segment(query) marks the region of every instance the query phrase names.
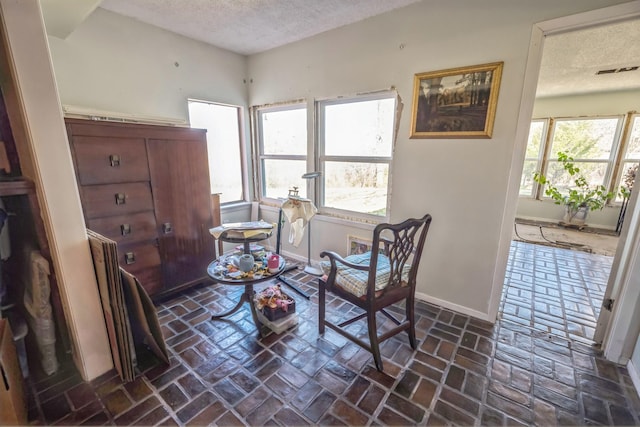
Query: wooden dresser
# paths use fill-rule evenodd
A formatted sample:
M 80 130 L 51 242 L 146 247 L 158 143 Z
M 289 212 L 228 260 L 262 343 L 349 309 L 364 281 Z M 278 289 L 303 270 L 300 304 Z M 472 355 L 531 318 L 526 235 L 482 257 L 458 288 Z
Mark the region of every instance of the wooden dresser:
M 215 257 L 215 243 L 208 230 L 213 226 L 206 135 L 204 130 L 185 128 L 71 119 L 65 119 L 87 227 L 117 242 L 120 266 L 137 277 L 154 300 L 196 283 L 207 281 L 206 267 Z

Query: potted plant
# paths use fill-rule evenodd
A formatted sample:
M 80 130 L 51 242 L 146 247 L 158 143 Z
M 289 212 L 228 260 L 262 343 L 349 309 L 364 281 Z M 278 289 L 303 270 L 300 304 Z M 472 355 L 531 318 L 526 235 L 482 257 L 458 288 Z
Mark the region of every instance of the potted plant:
M 558 152 L 558 161 L 561 162 L 564 169 L 570 176 L 574 185 L 563 193 L 543 175 L 539 172 L 534 173 L 534 181 L 541 185 L 545 186 L 545 194 L 553 199 L 556 205 L 564 205 L 566 210 L 563 222 L 576 225 L 584 225 L 588 212 L 603 209 L 607 202 L 615 196 L 615 192 L 609 192 L 604 185 L 591 186 L 584 175 L 580 173 L 580 169 L 575 164 L 573 158 L 563 152 Z

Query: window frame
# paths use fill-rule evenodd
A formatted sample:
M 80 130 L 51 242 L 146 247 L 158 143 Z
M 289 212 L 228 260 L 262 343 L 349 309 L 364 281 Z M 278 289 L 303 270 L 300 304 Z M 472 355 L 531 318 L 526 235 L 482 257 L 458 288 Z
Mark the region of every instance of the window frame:
M 269 204 L 278 205 L 282 203 L 281 199 L 266 196 L 266 182 L 265 175 L 264 160 L 291 160 L 304 161 L 306 166 L 305 171 L 308 166 L 309 151 L 308 112 L 307 101 L 297 100 L 277 104 L 258 106 L 252 107 L 253 112 L 252 116 L 255 120 L 254 125 L 254 133 L 255 139 L 254 149 L 256 153 L 256 177 L 255 182 L 256 196 L 261 202 L 265 202 Z M 301 109 L 305 110 L 305 116 L 307 131 L 306 154 L 264 154 L 264 148 L 263 127 L 262 114 L 267 113 L 296 110 Z
M 640 131 L 640 113 L 634 112 L 629 112 L 626 116 L 621 138 L 620 151 L 614 174 L 613 182 L 619 187 L 622 183 L 622 178 L 626 171 L 625 165 L 637 163 L 640 164 L 640 155 L 637 157 L 628 157 L 628 152 L 633 134 L 634 125 L 637 124 L 639 133 Z M 616 195 L 615 202 L 619 204 L 623 204 L 623 200 L 618 193 Z
M 578 165 L 581 163 L 602 163 L 607 165 L 604 174 L 603 185 L 610 191 L 617 192 L 616 184 L 619 180 L 620 172 L 620 165 L 624 160 L 627 142 L 622 140 L 624 132 L 623 132 L 629 119 L 630 114 L 624 115 L 608 115 L 580 116 L 538 118 L 532 119 L 531 122 L 542 121 L 547 121 L 547 125 L 543 129 L 543 133 L 541 137 L 541 145 L 539 151 L 539 159 L 536 170 L 546 175 L 552 162 L 557 162 L 551 150 L 553 145 L 554 137 L 558 123 L 569 121 L 574 121 L 608 119 L 617 119 L 618 121 L 612 140 L 610 153 L 608 159 L 599 159 L 577 158 L 573 161 Z M 552 199 L 544 194 L 544 187 L 538 183 L 534 182 L 532 191 L 530 195 L 519 194 L 519 197 L 545 201 Z M 618 205 L 620 202 L 613 199 L 607 202 L 607 206 Z M 524 161 L 533 159 L 525 157 Z
M 241 184 L 241 195 L 240 199 L 225 201 L 220 203 L 221 206 L 227 206 L 247 202 L 249 193 L 248 188 L 249 185 L 248 178 L 246 156 L 246 141 L 244 128 L 245 126 L 245 110 L 243 106 L 221 102 L 211 101 L 195 98 L 187 98 L 187 110 L 189 118 L 189 126 L 192 127 L 190 114 L 189 111 L 189 103 L 199 103 L 220 106 L 224 107 L 235 108 L 237 113 L 238 138 L 239 150 L 240 174 Z M 207 133 L 207 148 L 209 148 L 208 131 Z M 211 164 L 209 164 L 209 173 L 212 174 Z M 215 194 L 211 188 L 211 194 Z
M 323 174 L 315 182 L 315 203 L 320 213 L 338 217 L 345 217 L 349 219 L 357 219 L 373 223 L 389 221 L 390 216 L 391 194 L 393 171 L 393 162 L 400 111 L 398 107 L 400 101 L 397 92 L 387 90 L 369 94 L 339 97 L 317 100 L 314 105 L 316 121 L 315 134 L 317 135 L 316 150 L 314 157 L 315 168 Z M 324 106 L 345 104 L 376 100 L 393 98 L 394 102 L 393 115 L 391 149 L 389 156 L 338 156 L 325 154 L 325 132 L 324 121 L 325 111 Z M 325 206 L 325 166 L 327 162 L 362 163 L 388 164 L 388 174 L 386 196 L 385 215 L 376 215 L 355 211 Z
M 523 166 L 526 161 L 536 161 L 535 171 L 541 171 L 543 166 L 546 152 L 545 148 L 547 147 L 548 143 L 549 129 L 552 124 L 552 119 L 546 118 L 541 119 L 533 119 L 531 120 L 529 133 L 527 139 L 527 149 L 529 142 L 529 136 L 531 132 L 531 125 L 535 122 L 539 122 L 543 124 L 540 139 L 540 145 L 538 149 L 538 153 L 536 157 L 526 157 L 526 148 L 525 151 L 525 157 L 523 161 Z M 531 192 L 527 195 L 519 194 L 519 197 L 538 199 L 539 198 L 539 194 L 541 187 L 533 180 Z M 522 177 L 521 182 L 522 184 Z

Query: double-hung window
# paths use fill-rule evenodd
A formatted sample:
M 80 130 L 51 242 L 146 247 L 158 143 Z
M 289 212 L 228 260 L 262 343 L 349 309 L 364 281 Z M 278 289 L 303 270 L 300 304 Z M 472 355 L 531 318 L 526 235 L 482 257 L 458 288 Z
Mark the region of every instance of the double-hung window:
M 380 218 L 388 217 L 390 177 L 394 144 L 397 100 L 395 92 L 378 93 L 379 94 L 319 101 L 317 105 L 318 159 L 318 167 L 322 173 L 319 202 L 320 208 L 325 211 L 348 216 Z
M 603 185 L 611 191 L 617 191 L 613 187 L 615 166 L 620 150 L 620 139 L 623 120 L 620 116 L 608 117 L 603 116 L 590 118 L 573 118 L 551 119 L 549 127 L 545 126 L 546 121 L 534 120 L 531 125 L 520 189 L 520 196 L 539 197 L 544 197 L 544 193 L 532 181 L 533 172 L 539 171 L 562 192 L 571 188 L 574 184 L 570 175 L 563 169 L 562 164 L 558 159 L 558 153 L 562 152 L 573 158 L 573 162 L 585 176 L 590 186 Z
M 539 168 L 542 161 L 542 156 L 543 152 L 542 148 L 548 125 L 548 120 L 535 120 L 531 122 L 521 180 L 520 189 L 520 196 L 525 196 L 534 197 L 535 188 L 533 177 L 535 172 L 540 170 Z
M 308 150 L 307 135 L 307 108 L 304 102 L 270 107 L 260 107 L 256 109 L 256 115 L 258 150 L 260 169 L 259 183 L 261 199 L 282 199 L 287 197 L 291 189 L 297 188 L 299 197 L 306 197 L 306 186 L 302 175 L 307 172 L 307 154 Z
M 397 116 L 397 95 L 394 91 L 373 94 L 324 100 L 315 102 L 313 115 L 316 119 L 313 135 L 308 135 L 307 103 L 299 103 L 255 108 L 257 146 L 260 172 L 259 183 L 261 199 L 278 199 L 287 197 L 288 191 L 296 187 L 300 197 L 312 197 L 320 212 L 333 214 L 344 217 L 377 220 L 388 217 L 390 177 Z M 319 177 L 307 181 L 301 176 L 310 171 L 322 172 Z M 317 190 L 307 195 L 308 186 Z
M 573 178 L 562 168 L 562 163 L 557 160 L 557 152 L 564 152 L 574 158 L 574 162 L 591 185 L 604 185 L 608 188 L 615 159 L 616 139 L 620 118 L 559 119 L 555 123 L 550 149 L 548 167 L 546 175 L 562 191 L 571 188 L 573 184 Z
M 619 175 L 618 186 L 623 186 L 628 189 L 632 187 L 640 164 L 640 114 L 634 114 L 630 116 L 630 123 L 626 140 L 624 143 L 624 156 L 622 156 Z M 622 199 L 619 194 L 617 201 Z
M 188 104 L 190 123 L 191 127 L 205 129 L 207 130 L 207 143 L 211 190 L 212 194 L 219 193 L 221 203 L 239 202 L 245 199 L 244 195 L 243 168 L 242 156 L 241 121 L 242 111 L 241 107 L 203 101 L 189 100 Z

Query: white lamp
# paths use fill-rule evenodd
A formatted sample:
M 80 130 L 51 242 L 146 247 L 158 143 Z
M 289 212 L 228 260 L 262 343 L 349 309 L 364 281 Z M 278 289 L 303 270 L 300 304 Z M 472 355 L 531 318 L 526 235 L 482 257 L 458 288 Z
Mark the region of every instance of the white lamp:
M 311 230 L 310 232 L 311 224 L 311 218 L 307 224 L 308 240 L 308 260 L 307 264 L 304 269 L 304 273 L 305 272 L 312 275 L 321 276 L 323 273 L 321 269 L 312 266 L 311 261 L 310 252 L 311 254 Z M 322 175 L 320 171 L 316 171 L 312 172 L 309 172 L 302 175 L 302 178 L 309 180 L 317 178 Z

